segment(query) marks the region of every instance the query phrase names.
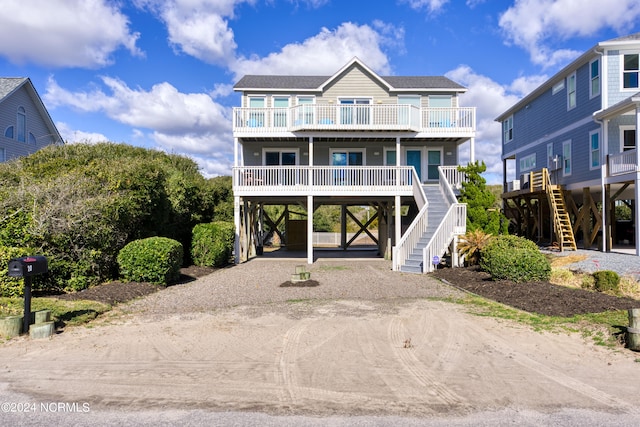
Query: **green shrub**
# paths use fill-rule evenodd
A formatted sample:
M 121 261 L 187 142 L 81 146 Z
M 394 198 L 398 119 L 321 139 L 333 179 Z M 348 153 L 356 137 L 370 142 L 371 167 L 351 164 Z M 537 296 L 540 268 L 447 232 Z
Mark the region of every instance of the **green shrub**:
M 181 243 L 175 240 L 163 237 L 153 237 L 145 239 L 136 240 L 126 245 L 119 253 L 117 259 L 120 271 L 120 275 L 125 281 L 148 282 L 156 284 L 167 284 L 179 278 L 183 257 L 183 247 Z
M 601 271 L 597 271 L 593 273 L 594 282 L 594 286 L 597 291 L 602 292 L 610 291 L 615 292 L 619 292 L 620 277 L 616 272 L 608 270 L 603 270 Z
M 227 265 L 231 258 L 234 246 L 235 230 L 233 223 L 221 221 L 197 225 L 193 229 L 191 254 L 194 264 L 200 266 L 219 267 Z
M 516 282 L 523 282 L 539 280 L 549 280 L 551 272 L 550 262 L 539 250 L 535 243 L 524 238 L 516 236 L 504 235 L 500 235 L 495 237 L 481 252 L 480 265 L 482 269 L 490 274 L 493 280 L 500 280 L 504 279 Z
M 23 296 L 24 286 L 24 282 L 22 278 L 18 278 L 8 277 L 8 264 L 11 259 L 35 254 L 35 251 L 25 248 L 21 248 L 0 246 L 0 297 L 19 297 Z

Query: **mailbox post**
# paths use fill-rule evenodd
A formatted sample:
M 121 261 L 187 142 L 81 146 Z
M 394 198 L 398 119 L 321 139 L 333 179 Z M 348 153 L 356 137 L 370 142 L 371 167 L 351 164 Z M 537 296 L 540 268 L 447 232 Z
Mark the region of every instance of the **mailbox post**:
M 8 277 L 24 277 L 24 306 L 23 329 L 23 333 L 28 333 L 31 321 L 31 283 L 33 276 L 43 274 L 48 271 L 47 258 L 40 255 L 10 259 L 8 266 Z

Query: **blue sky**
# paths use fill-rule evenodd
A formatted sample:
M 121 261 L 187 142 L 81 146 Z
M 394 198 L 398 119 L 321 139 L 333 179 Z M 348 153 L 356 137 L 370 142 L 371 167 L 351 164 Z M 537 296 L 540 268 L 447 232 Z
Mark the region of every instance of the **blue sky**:
M 469 89 L 461 103 L 477 107 L 476 158 L 487 162 L 489 183 L 501 183 L 500 126 L 493 119 L 596 42 L 640 31 L 640 1 L 631 0 L 183 0 L 2 0 L 3 12 L 0 17 L 0 75 L 7 77 L 30 77 L 67 143 L 108 141 L 121 142 L 186 155 L 196 160 L 205 176 L 228 175 L 232 164 L 231 108 L 239 105 L 239 95 L 231 90 L 234 83 L 245 74 L 299 74 L 332 75 L 355 55 L 380 75 L 445 75 Z

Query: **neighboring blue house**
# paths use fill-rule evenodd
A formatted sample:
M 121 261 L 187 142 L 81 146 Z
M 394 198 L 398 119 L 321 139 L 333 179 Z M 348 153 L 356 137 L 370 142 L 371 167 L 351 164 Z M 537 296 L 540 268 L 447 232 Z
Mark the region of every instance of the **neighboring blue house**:
M 556 242 L 561 248 L 570 248 L 574 236 L 586 248 L 599 244 L 603 250 L 610 251 L 613 245 L 635 245 L 635 253 L 640 256 L 640 226 L 640 212 L 637 208 L 640 156 L 637 131 L 640 120 L 640 33 L 600 42 L 495 119 L 502 123 L 502 153 L 504 177 L 504 207 L 517 231 L 535 240 Z M 625 205 L 631 207 L 632 219 L 623 221 L 615 218 L 616 206 Z M 507 164 L 510 160 L 515 162 L 515 177 L 507 178 Z
M 29 78 L 0 78 L 0 163 L 14 158 L 30 154 L 50 144 L 63 143 L 62 139 L 57 129 L 38 94 Z

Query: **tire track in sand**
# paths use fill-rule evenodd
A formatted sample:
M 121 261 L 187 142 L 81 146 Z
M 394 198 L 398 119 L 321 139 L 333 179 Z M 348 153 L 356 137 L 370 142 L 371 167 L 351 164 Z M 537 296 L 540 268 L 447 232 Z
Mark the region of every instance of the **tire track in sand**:
M 428 394 L 437 398 L 445 404 L 460 406 L 464 400 L 454 392 L 438 381 L 431 373 L 429 368 L 415 356 L 415 352 L 410 348 L 404 348 L 403 344 L 406 333 L 402 318 L 394 317 L 390 322 L 388 328 L 388 334 L 389 342 L 395 357 L 409 374 L 413 380 L 426 389 Z

